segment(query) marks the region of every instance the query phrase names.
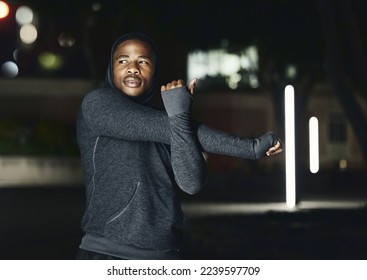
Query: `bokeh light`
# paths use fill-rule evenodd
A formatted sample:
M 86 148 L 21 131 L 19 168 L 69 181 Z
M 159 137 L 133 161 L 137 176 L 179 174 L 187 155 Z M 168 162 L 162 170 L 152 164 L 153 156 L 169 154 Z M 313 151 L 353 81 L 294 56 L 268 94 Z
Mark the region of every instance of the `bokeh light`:
M 348 166 L 348 163 L 346 159 L 341 159 L 339 162 L 339 166 L 340 170 L 346 170 Z
M 97 2 L 96 2 L 92 4 L 92 10 L 96 12 L 100 11 L 102 7 L 101 3 Z
M 38 57 L 38 61 L 42 68 L 43 68 L 46 70 L 55 70 L 60 69 L 63 63 L 63 60 L 61 56 L 57 54 L 50 52 L 42 52 Z
M 31 44 L 35 42 L 37 39 L 38 34 L 37 29 L 33 24 L 24 24 L 20 29 L 20 33 L 19 33 L 21 41 L 26 44 Z
M 27 6 L 20 6 L 16 11 L 16 15 L 15 15 L 17 23 L 20 25 L 23 25 L 32 23 L 33 19 L 33 13 L 32 9 Z
M 296 78 L 297 74 L 297 69 L 295 65 L 291 64 L 286 67 L 286 72 L 285 74 L 286 78 L 293 80 Z
M 15 49 L 13 52 L 13 57 L 15 61 L 18 61 L 19 53 L 19 49 Z
M 17 64 L 11 61 L 6 61 L 8 62 L 3 63 L 1 67 L 2 72 L 5 77 L 10 78 L 15 78 L 17 76 L 19 72 Z
M 0 19 L 7 17 L 9 13 L 9 8 L 8 4 L 3 1 L 0 1 Z
M 259 81 L 257 72 L 259 60 L 258 51 L 256 46 L 251 45 L 243 49 L 233 50 L 231 52 L 227 49 L 221 48 L 205 50 L 196 50 L 188 54 L 187 61 L 187 75 L 189 81 L 194 78 L 205 79 L 208 77 L 215 78 L 224 78 L 229 88 L 234 89 L 244 85 L 249 86 L 252 88 L 259 88 Z M 224 46 L 228 45 L 228 40 L 223 40 L 221 45 Z
M 58 40 L 59 45 L 63 47 L 71 47 L 75 44 L 76 40 L 74 36 L 71 34 L 67 32 L 64 32 L 59 35 Z

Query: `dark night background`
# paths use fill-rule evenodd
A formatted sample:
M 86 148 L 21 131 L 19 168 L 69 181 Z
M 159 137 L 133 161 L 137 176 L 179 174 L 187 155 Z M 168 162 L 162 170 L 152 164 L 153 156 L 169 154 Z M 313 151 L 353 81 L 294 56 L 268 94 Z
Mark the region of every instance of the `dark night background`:
M 32 64 L 40 51 L 46 50 L 63 51 L 69 63 L 57 73 L 51 74 L 60 77 L 89 77 L 96 75 L 100 78 L 104 77 L 109 50 L 116 37 L 130 31 L 141 31 L 150 34 L 158 43 L 165 63 L 170 65 L 164 69 L 173 69 L 175 74 L 184 74 L 185 65 L 176 65 L 186 63 L 171 58 L 179 56 L 181 52 L 198 48 L 205 49 L 218 46 L 222 39 L 226 39 L 233 45 L 246 45 L 255 43 L 263 47 L 268 57 L 276 57 L 282 63 L 289 61 L 296 63 L 322 63 L 324 56 L 324 41 L 317 1 L 289 1 L 285 0 L 245 1 L 229 0 L 224 2 L 216 0 L 212 1 L 124 1 L 55 1 L 37 0 L 35 1 L 11 1 L 14 13 L 16 7 L 25 4 L 31 6 L 38 14 L 39 39 L 33 48 L 23 49 L 22 55 L 26 65 L 20 73 L 25 76 L 37 76 L 46 74 Z M 8 19 L 2 22 L 2 46 L 5 50 L 2 55 L 2 59 L 6 59 L 6 49 L 9 53 L 18 45 L 14 31 L 16 26 L 15 20 Z M 60 32 L 71 32 L 77 39 L 75 47 L 65 50 L 57 44 L 57 38 Z M 365 23 L 363 1 L 352 1 L 351 5 L 361 26 Z M 102 3 L 99 12 L 93 11 L 91 7 L 92 3 Z M 164 74 L 172 73 L 172 70 L 164 70 Z
M 13 59 L 12 52 L 18 48 L 19 75 L 13 79 L 0 72 L 0 83 L 46 80 L 63 83 L 68 80 L 85 80 L 93 87 L 103 83 L 111 44 L 121 34 L 133 31 L 145 32 L 155 39 L 159 47 L 162 60 L 161 79 L 163 83 L 179 78 L 186 78 L 186 54 L 197 49 L 206 50 L 219 47 L 225 40 L 229 53 L 249 45 L 257 45 L 260 56 L 259 69 L 260 89 L 271 93 L 278 133 L 284 136 L 282 98 L 282 91 L 287 83 L 292 82 L 300 94 L 297 98 L 299 113 L 296 117 L 299 122 L 307 115 L 303 105 L 308 101 L 308 92 L 317 84 L 330 84 L 353 131 L 362 156 L 361 164 L 356 168 L 341 170 L 335 165 L 312 175 L 299 163 L 297 173 L 299 208 L 290 210 L 283 206 L 285 198 L 284 181 L 284 153 L 274 158 L 276 168 L 265 171 L 248 162 L 243 163 L 220 156 L 211 173 L 207 188 L 194 198 L 183 195 L 184 208 L 187 212 L 186 248 L 185 257 L 189 259 L 363 259 L 367 257 L 366 225 L 367 177 L 367 119 L 366 104 L 367 94 L 366 23 L 367 6 L 365 0 L 299 0 L 224 1 L 212 0 L 108 1 L 72 0 L 58 1 L 41 0 L 27 1 L 6 0 L 10 7 L 9 17 L 0 20 L 0 64 Z M 79 225 L 84 205 L 84 190 L 82 184 L 10 185 L 2 182 L 0 164 L 0 259 L 73 259 L 81 236 Z M 0 156 L 15 156 L 76 158 L 78 154 L 75 138 L 75 115 L 83 94 L 72 97 L 38 95 L 13 97 L 6 94 L 4 87 L 0 89 Z M 19 42 L 15 12 L 20 5 L 30 6 L 37 15 L 38 39 L 32 46 L 24 46 Z M 63 58 L 63 67 L 49 72 L 39 65 L 38 56 L 44 52 L 55 52 Z M 61 33 L 75 39 L 75 44 L 67 48 L 60 46 L 57 41 Z M 297 77 L 291 81 L 284 74 L 287 64 L 297 65 Z M 230 170 L 216 172 L 225 165 L 243 166 L 246 171 Z M 204 100 L 210 100 L 210 88 L 199 92 Z M 233 211 L 220 210 L 223 205 L 241 205 Z M 295 137 L 300 141 L 308 135 L 300 129 Z M 299 144 L 297 152 L 304 153 L 305 147 Z M 213 211 L 209 210 L 204 205 L 212 205 Z

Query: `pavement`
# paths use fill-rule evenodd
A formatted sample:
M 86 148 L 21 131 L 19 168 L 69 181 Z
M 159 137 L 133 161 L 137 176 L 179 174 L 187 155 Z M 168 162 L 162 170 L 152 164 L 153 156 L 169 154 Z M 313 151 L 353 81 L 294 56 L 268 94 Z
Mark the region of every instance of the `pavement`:
M 241 188 L 233 180 L 231 185 L 226 185 L 213 183 L 197 196 L 182 196 L 183 207 L 187 220 L 184 255 L 186 259 L 340 259 L 367 259 L 367 190 L 363 184 L 346 187 L 308 188 L 313 191 L 304 192 L 295 208 L 290 209 L 286 206 L 282 189 L 272 184 L 263 186 L 247 184 Z M 79 227 L 84 207 L 84 190 L 82 186 L 44 186 L 16 186 L 0 188 L 0 259 L 21 260 L 47 259 L 54 260 L 63 260 L 74 259 L 82 233 Z

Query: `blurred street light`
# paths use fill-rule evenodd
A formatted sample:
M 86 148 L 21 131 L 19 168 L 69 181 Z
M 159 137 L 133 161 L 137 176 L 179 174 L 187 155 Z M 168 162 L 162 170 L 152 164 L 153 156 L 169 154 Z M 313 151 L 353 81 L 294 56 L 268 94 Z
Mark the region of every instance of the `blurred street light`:
M 2 72 L 5 77 L 10 78 L 15 78 L 17 76 L 19 71 L 18 68 L 17 64 L 12 61 L 8 61 L 4 63 L 3 63 L 1 67 Z
M 15 15 L 17 23 L 21 26 L 22 25 L 28 24 L 32 23 L 34 15 L 32 9 L 26 6 L 20 6 L 17 10 Z
M 9 12 L 9 7 L 7 3 L 3 1 L 0 1 L 0 19 L 6 18 L 8 16 Z
M 24 44 L 31 44 L 35 42 L 37 40 L 38 34 L 37 28 L 32 24 L 24 24 L 20 29 L 19 36 L 20 34 L 20 38 Z

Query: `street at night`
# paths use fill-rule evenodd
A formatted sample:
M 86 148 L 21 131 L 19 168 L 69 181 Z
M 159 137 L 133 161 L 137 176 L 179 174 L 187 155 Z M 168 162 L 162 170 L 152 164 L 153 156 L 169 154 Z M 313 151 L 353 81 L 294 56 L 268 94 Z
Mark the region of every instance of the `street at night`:
M 284 193 L 282 186 L 268 185 L 260 179 L 250 175 L 251 179 L 245 179 L 242 186 L 223 186 L 207 187 L 203 193 L 196 196 L 183 198 L 183 208 L 187 219 L 184 254 L 184 259 L 255 259 L 259 260 L 270 259 L 365 259 L 367 255 L 367 241 L 365 237 L 367 233 L 367 193 L 363 187 L 352 186 L 348 189 L 344 186 L 334 187 L 334 193 L 324 186 L 314 187 L 309 186 L 303 193 L 296 209 L 288 209 L 284 201 Z M 65 260 L 74 258 L 82 235 L 79 226 L 84 207 L 84 188 L 80 186 L 42 187 L 0 187 L 0 219 L 1 223 L 0 240 L 0 259 L 44 259 Z

